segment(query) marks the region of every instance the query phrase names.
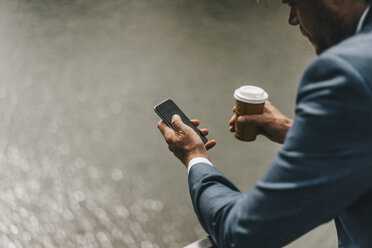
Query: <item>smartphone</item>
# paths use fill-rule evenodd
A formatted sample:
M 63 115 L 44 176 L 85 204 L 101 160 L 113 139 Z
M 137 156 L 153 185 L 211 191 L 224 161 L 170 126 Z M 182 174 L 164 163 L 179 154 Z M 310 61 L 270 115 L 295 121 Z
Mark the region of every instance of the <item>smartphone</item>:
M 207 144 L 208 139 L 200 133 L 200 131 L 192 124 L 190 120 L 180 109 L 171 99 L 167 99 L 154 107 L 155 112 L 159 115 L 162 120 L 171 128 L 173 129 L 171 122 L 173 115 L 178 114 L 181 118 L 184 123 L 192 128 L 199 136 L 205 145 L 206 142 Z

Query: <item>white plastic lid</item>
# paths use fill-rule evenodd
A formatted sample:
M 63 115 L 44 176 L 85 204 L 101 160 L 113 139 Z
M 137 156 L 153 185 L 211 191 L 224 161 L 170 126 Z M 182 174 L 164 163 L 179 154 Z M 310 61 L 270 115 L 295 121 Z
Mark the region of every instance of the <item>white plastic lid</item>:
M 258 104 L 266 102 L 268 99 L 268 95 L 262 88 L 255 86 L 249 85 L 245 85 L 235 90 L 234 94 L 234 98 L 240 101 L 248 103 L 254 103 Z

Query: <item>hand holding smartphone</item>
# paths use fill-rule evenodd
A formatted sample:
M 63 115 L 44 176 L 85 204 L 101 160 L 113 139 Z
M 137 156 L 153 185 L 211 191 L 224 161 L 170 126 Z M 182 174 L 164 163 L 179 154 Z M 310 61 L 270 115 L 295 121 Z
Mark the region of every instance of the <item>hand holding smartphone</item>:
M 173 129 L 171 123 L 173 115 L 178 114 L 181 118 L 184 123 L 192 128 L 199 136 L 205 145 L 208 141 L 208 139 L 200 133 L 199 129 L 194 126 L 190 120 L 180 109 L 171 99 L 167 99 L 154 107 L 155 112 L 159 115 L 162 120 L 171 128 Z

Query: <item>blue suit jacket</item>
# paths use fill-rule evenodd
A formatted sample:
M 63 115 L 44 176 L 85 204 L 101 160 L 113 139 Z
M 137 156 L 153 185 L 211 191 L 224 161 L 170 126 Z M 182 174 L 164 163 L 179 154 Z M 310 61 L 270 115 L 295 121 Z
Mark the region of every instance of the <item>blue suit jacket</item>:
M 201 224 L 218 247 L 282 247 L 310 230 L 321 224 L 334 219 L 337 228 L 340 247 L 372 247 L 372 9 L 367 16 L 361 31 L 352 37 L 329 49 L 313 61 L 305 72 L 299 86 L 294 123 L 287 136 L 284 144 L 264 176 L 248 194 L 244 194 L 215 168 L 207 164 L 200 163 L 193 166 L 189 174 L 189 187 L 194 208 Z

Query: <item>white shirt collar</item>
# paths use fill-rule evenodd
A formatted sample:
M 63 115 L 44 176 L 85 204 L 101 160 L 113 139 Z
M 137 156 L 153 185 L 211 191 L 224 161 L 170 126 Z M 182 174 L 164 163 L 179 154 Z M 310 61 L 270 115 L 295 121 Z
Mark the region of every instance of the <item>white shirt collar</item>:
M 368 6 L 362 15 L 359 21 L 356 31 L 356 33 L 360 32 L 364 23 L 365 20 L 370 9 L 371 5 L 369 6 Z

